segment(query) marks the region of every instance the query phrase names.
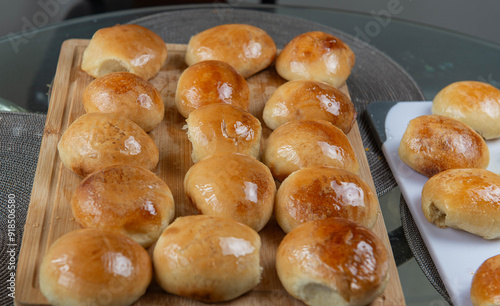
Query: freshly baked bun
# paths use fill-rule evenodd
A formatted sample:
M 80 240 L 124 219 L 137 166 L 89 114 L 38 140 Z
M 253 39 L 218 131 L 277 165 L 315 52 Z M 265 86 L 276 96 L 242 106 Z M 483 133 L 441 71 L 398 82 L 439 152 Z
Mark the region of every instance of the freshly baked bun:
M 93 172 L 107 166 L 118 164 L 129 164 L 141 166 L 147 169 L 152 170 L 157 164 L 159 160 L 159 151 L 152 139 L 136 124 L 132 121 L 119 115 L 110 113 L 88 113 L 75 120 L 67 129 L 62 136 L 58 144 L 58 151 L 63 164 L 77 174 L 84 177 Z
M 367 305 L 383 293 L 388 281 L 389 256 L 380 239 L 370 230 L 354 222 L 340 218 L 329 218 L 304 223 L 287 234 L 278 247 L 276 258 L 276 267 L 279 278 L 288 293 L 309 305 Z
M 486 306 L 499 305 L 500 289 L 500 254 L 489 258 L 482 263 L 473 275 L 470 292 L 471 300 L 473 306 Z
M 166 183 L 150 171 L 138 166 L 128 165 L 114 165 L 99 170 L 86 177 L 80 184 L 75 191 L 71 201 L 72 212 L 76 221 L 85 227 L 100 228 L 116 232 L 127 236 L 143 246 L 147 247 L 157 240 L 160 235 L 174 217 L 175 208 L 172 194 Z
M 318 166 L 325 166 L 341 168 L 359 175 L 359 165 L 353 149 L 346 136 L 341 130 L 325 120 L 301 120 L 299 121 L 293 121 L 283 124 L 271 133 L 264 147 L 262 159 L 264 163 L 269 167 L 274 177 L 278 180 L 282 181 L 293 172 L 302 168 Z
M 314 31 L 301 34 L 290 41 L 283 49 L 276 59 L 276 69 L 279 75 L 285 79 L 291 81 L 291 80 L 306 79 L 325 82 L 337 88 L 344 84 L 350 74 L 355 62 L 355 55 L 348 45 L 338 38 L 330 34 L 318 31 Z
M 287 233 L 305 222 L 333 217 L 345 218 L 372 229 L 377 218 L 378 208 L 378 199 L 368 184 L 357 175 L 343 169 L 324 167 L 312 167 L 298 170 L 294 172 L 283 181 L 278 190 L 275 201 L 275 209 L 274 213 L 281 228 Z
M 471 128 L 465 124 L 459 121 L 449 117 L 436 115 L 425 115 L 412 119 L 409 123 L 402 137 L 398 151 L 400 159 L 411 168 L 425 176 L 430 177 L 444 170 L 458 168 L 485 168 L 488 166 L 490 157 L 487 145 L 483 138 Z
M 118 234 L 98 229 L 82 229 L 67 233 L 55 241 L 48 249 L 41 262 L 39 273 L 39 285 L 42 293 L 51 305 L 131 305 L 144 294 L 152 279 L 152 265 L 151 260 L 146 250 L 129 238 Z
M 193 148 L 192 155 L 192 160 L 195 163 L 210 155 L 222 152 L 232 152 L 246 154 L 259 159 L 262 129 L 260 121 L 250 113 L 243 110 L 227 104 L 210 104 L 197 109 L 190 113 L 187 120 L 188 132 L 188 136 Z
M 175 96 L 175 103 L 180 114 L 187 118 L 190 112 L 204 105 L 222 103 L 232 105 L 247 111 L 249 107 L 250 90 L 246 81 L 236 70 L 226 63 L 221 61 L 205 61 L 193 65 L 187 68 L 180 76 L 177 85 Z
M 435 96 L 432 106 L 432 114 L 448 116 L 456 119 L 470 126 L 486 139 L 500 138 L 500 90 L 489 84 L 476 81 L 462 81 L 453 83 L 445 87 Z
M 231 300 L 253 289 L 260 281 L 262 269 L 260 265 L 260 251 L 261 243 L 260 236 L 248 226 L 229 219 L 202 215 L 178 217 L 161 235 L 154 249 L 153 256 L 153 261 L 156 279 L 161 288 L 170 293 L 185 297 L 192 298 L 209 303 Z
M 268 168 L 263 164 L 250 156 L 237 153 L 230 153 L 226 152 L 212 155 L 202 160 L 191 167 L 185 175 L 184 188 L 188 197 L 202 214 L 229 218 L 247 225 L 256 231 L 260 231 L 267 223 L 271 217 L 273 209 L 276 186 L 273 178 Z
M 188 65 L 192 65 L 199 62 L 209 60 L 217 60 L 226 62 L 236 69 L 245 79 L 270 66 L 276 56 L 277 51 L 276 46 L 272 38 L 263 30 L 255 26 L 244 24 L 224 24 L 206 30 L 192 36 L 188 44 L 186 53 L 185 60 Z
M 353 104 L 349 97 L 336 88 L 328 84 L 321 82 L 305 80 L 297 80 L 288 82 L 280 86 L 272 95 L 266 103 L 263 112 L 263 119 L 267 126 L 273 130 L 285 123 L 294 120 L 324 120 L 328 121 L 339 128 L 346 134 L 349 132 L 356 119 L 357 114 Z
M 85 88 L 82 101 L 85 109 L 88 113 L 94 112 L 117 113 L 122 115 L 132 120 L 147 132 L 153 130 L 162 120 L 164 116 L 164 103 L 158 91 L 152 84 L 140 77 L 134 74 L 126 72 L 114 72 L 98 78 L 93 81 Z
M 84 52 L 81 67 L 83 71 L 96 78 L 112 72 L 116 72 L 127 71 L 138 75 L 147 80 L 155 76 L 167 59 L 167 48 L 165 43 L 162 38 L 152 31 L 139 25 L 131 24 L 117 25 L 101 29 L 96 31 Z
M 500 176 L 494 173 L 484 169 L 452 169 L 438 173 L 430 178 L 424 185 L 422 192 L 421 204 L 423 212 L 428 221 L 442 228 L 449 227 L 460 229 L 480 236 L 486 239 L 494 239 L 500 237 L 500 225 L 497 221 L 500 217 Z

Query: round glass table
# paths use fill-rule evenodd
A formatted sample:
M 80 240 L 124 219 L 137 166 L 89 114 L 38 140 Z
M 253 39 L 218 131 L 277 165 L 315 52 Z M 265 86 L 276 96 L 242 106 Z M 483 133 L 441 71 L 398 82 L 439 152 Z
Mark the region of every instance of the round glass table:
M 414 80 L 419 90 L 416 96 L 423 100 L 431 100 L 440 89 L 453 82 L 461 80 L 475 80 L 487 82 L 495 86 L 500 86 L 500 46 L 477 39 L 439 29 L 398 20 L 396 11 L 388 10 L 384 17 L 325 9 L 268 5 L 252 5 L 215 3 L 207 5 L 159 7 L 129 10 L 77 18 L 46 27 L 39 28 L 33 23 L 23 29 L 23 32 L 0 38 L 0 111 L 9 111 L 47 114 L 48 106 L 48 93 L 55 74 L 61 46 L 65 40 L 75 38 L 89 39 L 97 29 L 121 23 L 126 23 L 155 14 L 168 12 L 181 14 L 187 10 L 200 9 L 218 9 L 251 10 L 283 16 L 295 17 L 341 31 L 357 41 L 375 48 L 398 64 L 400 68 Z M 396 185 L 379 193 L 379 198 L 385 223 L 390 239 L 407 305 L 448 305 L 447 299 L 442 296 L 429 281 L 414 257 L 406 239 L 402 227 L 400 206 L 401 194 Z M 4 176 L 1 181 L 3 191 L 17 188 L 16 182 L 10 183 Z M 29 188 L 34 174 L 28 174 L 21 176 L 29 182 L 18 188 Z M 182 41 L 173 41 L 169 43 L 185 43 L 189 37 L 184 37 Z M 385 100 L 394 101 L 395 97 L 388 94 Z

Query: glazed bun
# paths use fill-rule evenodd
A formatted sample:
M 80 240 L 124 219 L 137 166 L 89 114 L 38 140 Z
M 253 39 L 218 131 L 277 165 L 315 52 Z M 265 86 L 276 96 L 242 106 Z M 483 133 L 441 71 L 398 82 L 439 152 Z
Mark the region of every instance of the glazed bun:
M 117 113 L 126 117 L 132 120 L 147 132 L 153 130 L 162 120 L 164 116 L 164 103 L 157 89 L 149 82 L 134 74 L 126 72 L 117 72 L 105 75 L 94 80 L 85 88 L 82 101 L 85 109 L 88 113 L 94 112 Z
M 462 81 L 453 83 L 445 87 L 435 96 L 432 106 L 432 114 L 448 116 L 456 119 L 470 126 L 486 139 L 500 138 L 500 90 L 490 84 L 474 81 Z
M 178 81 L 175 96 L 175 103 L 180 114 L 186 118 L 188 117 L 189 113 L 196 109 L 205 105 L 222 103 L 229 104 L 247 111 L 249 108 L 250 93 L 248 85 L 245 79 L 227 63 L 220 61 L 205 61 L 193 65 L 184 70 Z
M 500 238 L 500 224 L 496 221 L 500 216 L 500 176 L 490 171 L 483 169 L 452 169 L 438 173 L 430 178 L 424 185 L 422 192 L 421 204 L 423 212 L 428 221 L 442 228 L 449 227 L 460 229 L 480 236 L 486 239 L 491 239 Z
M 95 32 L 83 54 L 81 68 L 90 75 L 95 78 L 114 72 L 120 72 L 124 71 L 133 73 L 147 80 L 155 76 L 167 59 L 167 48 L 165 43 L 162 38 L 152 31 L 139 25 L 131 24 L 125 25 L 116 25 L 111 27 L 103 28 Z
M 260 121 L 250 113 L 227 104 L 211 104 L 197 109 L 190 113 L 187 120 L 188 132 L 188 136 L 193 148 L 192 155 L 192 160 L 195 163 L 210 155 L 222 152 L 230 152 L 246 154 L 255 158 L 259 158 L 262 130 Z
M 202 214 L 228 218 L 238 221 L 249 226 L 256 231 L 260 231 L 267 223 L 272 215 L 276 190 L 275 182 L 269 170 L 265 165 L 253 158 L 246 155 L 235 153 L 219 153 L 210 156 L 193 165 L 185 175 L 184 184 L 185 192 L 191 201 Z
M 339 218 L 329 218 L 304 223 L 287 234 L 279 245 L 276 256 L 276 267 L 279 278 L 288 293 L 309 305 L 367 305 L 383 293 L 388 281 L 389 258 L 388 253 L 380 239 L 370 230 L 351 221 Z
M 481 264 L 474 274 L 471 285 L 470 293 L 472 304 L 474 306 L 490 306 L 499 304 L 498 299 L 500 295 L 500 254 L 489 258 Z
M 328 121 L 339 128 L 347 135 L 356 119 L 357 114 L 353 104 L 349 97 L 336 88 L 328 84 L 321 82 L 305 80 L 297 80 L 288 82 L 280 86 L 272 95 L 266 103 L 263 113 L 263 120 L 269 128 L 274 129 L 287 122 L 295 120 L 324 120 Z
M 377 218 L 378 208 L 378 201 L 376 195 L 367 183 L 358 176 L 348 171 L 336 168 L 320 167 L 298 169 L 285 179 L 280 186 L 276 196 L 274 213 L 279 224 L 286 234 L 301 224 L 310 221 L 334 217 L 345 218 L 372 229 Z
M 132 121 L 116 114 L 108 113 L 88 113 L 75 120 L 67 129 L 62 136 L 58 144 L 58 151 L 63 164 L 77 174 L 84 177 L 91 173 L 107 166 L 118 164 L 129 164 L 141 166 L 147 169 L 152 170 L 157 164 L 159 160 L 159 151 L 155 144 L 145 131 Z
M 131 305 L 144 294 L 152 279 L 152 265 L 151 260 L 146 250 L 129 238 L 118 234 L 98 229 L 82 229 L 69 232 L 55 241 L 48 249 L 42 260 L 39 272 L 39 283 L 41 291 L 51 305 Z
M 359 165 L 353 149 L 346 135 L 338 128 L 333 125 L 329 122 L 322 120 L 301 120 L 299 121 L 292 121 L 282 125 L 272 132 L 267 140 L 263 153 L 262 160 L 270 169 L 275 178 L 282 181 L 293 172 L 302 168 L 320 166 L 334 167 L 344 169 L 359 175 Z
M 400 159 L 411 168 L 425 176 L 430 177 L 444 170 L 460 168 L 487 168 L 490 159 L 489 150 L 486 143 L 482 137 L 471 128 L 465 124 L 459 121 L 449 117 L 436 115 L 425 115 L 412 119 L 409 123 L 402 137 L 398 151 Z
M 153 254 L 153 260 L 156 279 L 161 288 L 170 293 L 189 298 L 193 298 L 204 302 L 211 303 L 231 300 L 253 289 L 260 281 L 262 269 L 260 265 L 260 251 L 261 243 L 260 236 L 249 227 L 233 220 L 211 216 L 197 215 L 177 218 L 163 233 L 156 244 Z
M 338 88 L 343 85 L 349 76 L 355 63 L 355 55 L 348 45 L 338 38 L 330 34 L 318 31 L 304 33 L 291 40 L 283 49 L 276 59 L 276 69 L 279 75 L 285 79 L 290 81 L 292 80 L 305 79 L 325 82 L 333 86 Z
M 139 166 L 125 165 L 115 165 L 96 171 L 85 178 L 76 189 L 72 198 L 71 204 L 73 215 L 76 221 L 85 227 L 100 228 L 116 232 L 129 237 L 144 247 L 148 247 L 157 239 L 173 218 L 175 209 L 173 196 L 168 186 L 152 172 Z
M 276 57 L 277 49 L 273 39 L 263 30 L 255 26 L 243 24 L 223 24 L 203 31 L 191 37 L 187 49 L 185 59 L 186 63 L 190 66 L 201 61 L 212 60 L 217 60 L 226 62 L 236 69 L 245 79 L 270 66 Z

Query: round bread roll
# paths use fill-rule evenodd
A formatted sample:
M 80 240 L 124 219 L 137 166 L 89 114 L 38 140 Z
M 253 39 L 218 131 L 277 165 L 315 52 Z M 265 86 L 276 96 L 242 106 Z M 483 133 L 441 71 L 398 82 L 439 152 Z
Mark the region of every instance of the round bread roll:
M 402 137 L 398 151 L 400 159 L 411 168 L 425 176 L 430 177 L 444 170 L 458 168 L 485 168 L 488 166 L 490 157 L 487 145 L 483 138 L 471 128 L 465 124 L 457 120 L 445 116 L 433 115 L 423 115 L 410 121 Z
M 260 236 L 248 226 L 229 219 L 210 216 L 196 215 L 177 218 L 161 235 L 154 249 L 153 260 L 156 280 L 163 289 L 170 293 L 210 303 L 231 300 L 253 289 L 260 281 L 262 269 L 260 265 L 260 251 L 261 243 Z
M 295 120 L 324 120 L 328 121 L 339 128 L 346 134 L 349 132 L 356 119 L 357 114 L 353 104 L 349 97 L 336 88 L 328 84 L 321 82 L 306 80 L 298 80 L 285 83 L 277 89 L 266 103 L 263 113 L 263 120 L 269 128 L 274 129 L 287 122 Z
M 273 39 L 263 30 L 255 26 L 243 24 L 224 24 L 206 30 L 192 36 L 188 44 L 186 53 L 185 60 L 188 65 L 192 65 L 199 62 L 209 60 L 217 60 L 226 62 L 236 69 L 245 79 L 270 66 L 276 57 L 277 49 Z
M 213 154 L 223 152 L 232 152 L 246 154 L 259 159 L 262 129 L 260 121 L 250 113 L 227 104 L 211 104 L 197 109 L 190 113 L 187 120 L 188 132 L 188 136 L 193 148 L 192 155 L 193 162 L 196 163 L 206 157 Z
M 157 164 L 159 160 L 159 151 L 152 139 L 136 124 L 132 121 L 119 115 L 110 113 L 88 113 L 75 120 L 67 129 L 62 136 L 58 144 L 58 151 L 63 164 L 77 174 L 84 177 L 93 172 L 108 166 L 118 164 L 129 164 L 141 166 L 147 169 L 152 170 Z
M 283 49 L 276 59 L 276 69 L 279 75 L 285 79 L 291 81 L 291 80 L 306 79 L 324 82 L 338 88 L 343 85 L 349 76 L 355 63 L 355 55 L 348 45 L 338 38 L 330 34 L 318 31 L 314 31 L 301 34 L 290 41 Z
M 118 113 L 132 120 L 147 132 L 153 130 L 162 120 L 164 116 L 164 103 L 158 91 L 152 84 L 140 77 L 134 74 L 126 72 L 115 72 L 98 78 L 91 82 L 85 89 L 83 95 L 83 105 L 87 113 L 97 112 L 110 113 Z
M 483 169 L 451 169 L 437 174 L 429 179 L 424 185 L 422 192 L 421 204 L 423 212 L 428 221 L 442 228 L 449 227 L 460 229 L 480 236 L 486 239 L 494 239 L 500 237 L 500 225 L 497 221 L 500 217 L 500 176 L 490 171 Z
M 343 169 L 324 167 L 313 167 L 297 170 L 285 179 L 280 186 L 276 196 L 274 213 L 279 224 L 286 234 L 301 224 L 310 221 L 335 217 L 348 219 L 369 228 L 373 227 L 377 218 L 378 208 L 378 199 L 368 184 L 357 175 Z
M 470 126 L 486 139 L 500 138 L 500 90 L 489 84 L 476 81 L 462 81 L 453 83 L 445 87 L 435 96 L 432 106 L 432 114 L 448 116 L 456 119 Z
M 282 125 L 272 132 L 267 140 L 263 153 L 262 160 L 270 169 L 274 177 L 278 180 L 282 181 L 293 172 L 305 167 L 326 166 L 344 169 L 359 175 L 359 165 L 353 149 L 346 136 L 341 130 L 325 120 L 301 120 L 299 121 L 292 121 Z
M 489 258 L 481 264 L 474 274 L 471 285 L 470 293 L 472 304 L 474 306 L 485 306 L 500 305 L 500 254 Z
M 370 230 L 354 222 L 340 218 L 329 218 L 304 223 L 287 234 L 278 247 L 276 258 L 276 267 L 279 278 L 288 293 L 309 305 L 367 305 L 380 295 L 384 290 L 388 281 L 389 256 L 381 240 Z
M 41 263 L 39 274 L 39 283 L 41 291 L 51 305 L 131 305 L 144 294 L 152 279 L 152 265 L 151 260 L 146 250 L 129 238 L 118 234 L 98 229 L 82 229 L 70 232 L 59 238 L 50 246 Z
M 186 174 L 184 180 L 184 188 L 187 195 L 198 211 L 206 215 L 212 215 L 232 219 L 247 225 L 256 231 L 260 231 L 267 223 L 272 215 L 276 190 L 275 182 L 269 169 L 262 163 L 247 155 L 236 153 L 225 152 L 212 155 L 202 160 L 191 167 Z
M 166 183 L 150 171 L 139 166 L 127 165 L 114 165 L 97 171 L 86 177 L 79 185 L 75 191 L 71 201 L 73 215 L 76 221 L 85 227 L 100 228 L 116 232 L 129 237 L 144 247 L 148 247 L 157 240 L 160 235 L 174 217 L 175 208 L 172 194 Z
M 175 103 L 179 112 L 183 116 L 187 118 L 190 112 L 205 105 L 222 103 L 229 104 L 247 111 L 249 107 L 249 103 L 250 93 L 248 85 L 245 79 L 227 63 L 220 61 L 205 61 L 193 65 L 187 68 L 180 76 L 177 85 L 175 96 Z
M 103 28 L 95 32 L 83 54 L 81 68 L 90 75 L 95 78 L 114 72 L 119 72 L 124 71 L 134 73 L 147 80 L 155 76 L 167 59 L 167 48 L 165 43 L 162 38 L 152 31 L 139 25 L 131 24 L 126 24 Z

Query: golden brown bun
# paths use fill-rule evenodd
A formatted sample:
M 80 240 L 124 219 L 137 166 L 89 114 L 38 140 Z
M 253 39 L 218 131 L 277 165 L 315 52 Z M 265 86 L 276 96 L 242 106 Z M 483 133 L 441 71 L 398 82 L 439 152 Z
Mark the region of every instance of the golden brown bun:
M 448 116 L 456 119 L 470 126 L 486 139 L 500 138 L 500 90 L 493 86 L 486 83 L 474 81 L 463 81 L 453 83 L 445 87 L 435 96 L 432 106 L 432 114 Z
M 355 62 L 355 55 L 347 44 L 338 38 L 330 34 L 318 31 L 301 34 L 294 38 L 286 45 L 278 56 L 275 64 L 278 74 L 285 79 L 291 81 L 291 80 L 306 79 L 320 81 L 330 84 L 338 88 L 345 83 L 350 74 Z
M 75 190 L 71 203 L 72 210 L 75 220 L 85 227 L 99 228 L 109 230 L 127 236 L 143 246 L 147 247 L 157 240 L 162 232 L 173 219 L 175 209 L 173 196 L 167 184 L 150 171 L 138 166 L 126 165 L 115 165 L 96 171 L 85 178 Z
M 230 152 L 246 154 L 258 159 L 260 152 L 261 134 L 262 130 L 260 121 L 250 113 L 227 104 L 211 104 L 197 109 L 190 113 L 187 120 L 188 130 L 188 136 L 193 148 L 192 155 L 192 160 L 195 163 L 210 155 L 222 152 Z
M 424 184 L 421 201 L 423 213 L 429 222 L 433 223 L 442 228 L 449 227 L 460 229 L 480 236 L 486 239 L 494 239 L 500 237 L 500 225 L 497 221 L 500 217 L 500 176 L 494 173 L 484 169 L 452 169 L 439 173 L 432 177 Z
M 272 132 L 267 141 L 263 153 L 262 160 L 270 169 L 275 178 L 282 181 L 294 171 L 307 167 L 324 166 L 341 168 L 359 175 L 359 165 L 353 149 L 346 136 L 341 130 L 325 120 L 302 120 L 300 121 L 292 121 L 282 125 Z
M 500 254 L 489 258 L 482 263 L 476 271 L 472 280 L 470 293 L 473 306 L 487 306 L 500 305 L 499 296 L 500 298 Z
M 69 232 L 55 241 L 49 248 L 42 261 L 40 266 L 39 283 L 41 292 L 52 305 L 131 305 L 144 294 L 152 279 L 152 265 L 151 260 L 146 250 L 129 238 L 118 234 L 98 229 L 83 229 Z
M 152 170 L 157 164 L 159 160 L 159 151 L 152 139 L 136 124 L 132 121 L 116 114 L 106 113 L 88 113 L 75 120 L 67 129 L 62 136 L 58 144 L 58 151 L 61 159 L 64 165 L 79 175 L 85 177 L 89 174 L 110 165 L 121 164 L 129 164 L 141 166 L 147 169 Z
M 263 113 L 263 119 L 267 126 L 273 130 L 287 122 L 295 120 L 325 120 L 340 128 L 346 135 L 350 130 L 355 121 L 357 113 L 351 100 L 346 95 L 336 88 L 328 84 L 321 82 L 305 80 L 297 80 L 285 83 L 277 89 L 266 103 Z
M 225 24 L 211 28 L 192 36 L 188 44 L 185 59 L 186 63 L 190 66 L 198 62 L 209 60 L 217 60 L 226 62 L 236 69 L 244 78 L 247 78 L 271 65 L 275 58 L 277 50 L 273 39 L 263 30 L 254 26 L 243 24 Z
M 262 268 L 260 266 L 260 251 L 261 243 L 260 236 L 249 227 L 233 220 L 211 216 L 198 215 L 177 218 L 161 235 L 154 249 L 153 260 L 156 280 L 163 289 L 170 293 L 207 302 L 217 302 L 231 300 L 254 288 L 260 281 Z
M 436 174 L 447 169 L 466 168 L 486 168 L 490 162 L 489 150 L 486 143 L 482 137 L 467 125 L 455 119 L 443 116 L 435 115 L 424 115 L 411 120 L 408 125 L 402 137 L 398 151 L 400 159 L 411 168 L 427 177 L 431 177 Z
M 336 168 L 320 167 L 300 169 L 288 176 L 279 187 L 275 202 L 275 216 L 282 229 L 287 233 L 305 222 L 333 217 L 345 218 L 372 229 L 377 218 L 378 208 L 378 201 L 375 194 L 366 182 L 362 180 L 359 176 L 348 171 Z
M 202 160 L 191 167 L 185 175 L 184 188 L 188 197 L 202 214 L 228 218 L 232 219 L 247 225 L 259 232 L 267 223 L 272 215 L 276 190 L 275 182 L 269 170 L 265 165 L 253 158 L 243 154 L 226 152 L 212 155 Z
M 329 218 L 304 223 L 287 234 L 280 244 L 276 256 L 276 269 L 282 284 L 291 295 L 309 305 L 367 305 L 383 292 L 388 281 L 389 256 L 381 240 L 370 230 L 349 220 L 338 218 Z
M 164 103 L 158 91 L 152 84 L 140 77 L 134 74 L 126 72 L 115 72 L 98 78 L 91 82 L 85 89 L 83 95 L 83 103 L 85 110 L 89 113 L 94 112 L 117 113 L 126 117 L 132 120 L 147 132 L 153 130 L 162 120 L 164 116 Z
M 155 76 L 167 59 L 167 48 L 165 43 L 162 38 L 152 31 L 139 25 L 131 24 L 117 25 L 101 29 L 96 31 L 84 52 L 81 67 L 83 71 L 96 78 L 112 72 L 116 72 L 127 71 L 138 75 L 147 80 Z
M 203 106 L 211 104 L 221 104 L 219 103 L 229 104 L 247 111 L 249 108 L 249 103 L 250 93 L 248 85 L 245 79 L 227 63 L 220 61 L 204 61 L 189 67 L 181 74 L 178 81 L 175 96 L 175 103 L 180 114 L 186 118 L 194 110 Z

